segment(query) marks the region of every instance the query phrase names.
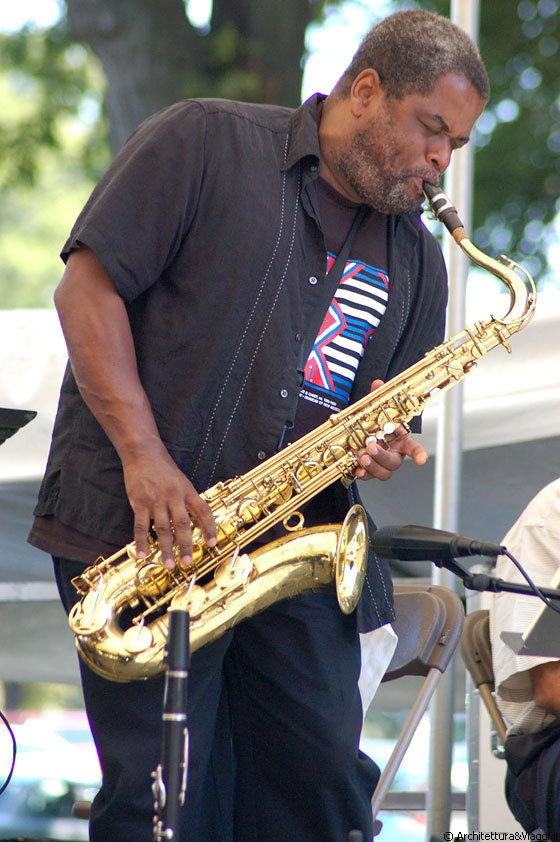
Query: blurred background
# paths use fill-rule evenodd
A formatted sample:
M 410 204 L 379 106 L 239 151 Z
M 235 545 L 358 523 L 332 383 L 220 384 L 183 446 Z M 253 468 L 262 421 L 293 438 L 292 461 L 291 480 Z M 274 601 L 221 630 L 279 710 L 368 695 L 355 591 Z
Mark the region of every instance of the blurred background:
M 0 447 L 0 707 L 11 724 L 19 747 L 13 780 L 0 798 L 0 838 L 23 834 L 63 840 L 87 839 L 86 821 L 70 817 L 72 803 L 92 794 L 100 775 L 81 701 L 73 643 L 56 596 L 48 557 L 25 544 L 39 481 L 43 471 L 66 354 L 51 298 L 63 268 L 57 254 L 91 189 L 132 130 L 148 115 L 175 101 L 194 96 L 222 97 L 297 106 L 315 91 L 328 93 L 346 67 L 363 35 L 379 19 L 397 9 L 416 6 L 449 16 L 449 3 L 376 0 L 118 0 L 22 0 L 2 6 L 0 34 L 0 406 L 37 411 L 37 416 Z M 560 405 L 560 281 L 556 269 L 560 256 L 560 0 L 481 0 L 478 44 L 492 83 L 492 97 L 474 132 L 475 163 L 472 240 L 493 257 L 504 252 L 531 272 L 540 290 L 535 321 L 513 343 L 512 359 L 497 349 L 465 389 L 465 450 L 461 470 L 460 532 L 498 542 L 538 489 L 559 475 Z M 367 489 L 366 502 L 377 524 L 432 523 L 434 470 L 432 461 L 421 471 L 406 465 L 388 486 Z M 404 689 L 382 691 L 364 726 L 364 747 L 382 766 L 409 705 L 410 694 Z M 469 320 L 505 312 L 499 282 L 474 269 L 469 275 L 466 298 Z M 458 663 L 452 785 L 464 797 L 468 776 L 465 742 L 464 668 Z M 426 720 L 400 770 L 395 786 L 409 791 L 427 788 Z M 425 839 L 424 811 L 388 815 L 381 839 Z M 10 734 L 0 722 L 0 786 L 9 772 L 14 748 Z M 437 406 L 425 415 L 425 442 L 434 454 Z M 430 577 L 427 566 L 396 567 L 395 576 Z

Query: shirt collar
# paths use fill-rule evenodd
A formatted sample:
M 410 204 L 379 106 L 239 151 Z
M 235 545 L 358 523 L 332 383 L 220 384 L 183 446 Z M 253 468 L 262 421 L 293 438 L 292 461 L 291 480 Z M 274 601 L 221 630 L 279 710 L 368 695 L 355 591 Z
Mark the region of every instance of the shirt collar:
M 320 119 L 320 107 L 326 98 L 326 94 L 316 93 L 309 98 L 297 109 L 293 111 L 290 117 L 290 137 L 285 162 L 281 167 L 281 171 L 288 170 L 298 162 L 308 156 L 313 156 L 319 165 L 320 155 L 318 130 Z M 421 205 L 414 211 L 394 216 L 396 225 L 402 219 L 406 219 L 409 227 L 416 236 L 418 236 L 418 225 L 421 220 L 422 207 Z
M 281 169 L 283 171 L 289 169 L 306 156 L 314 156 L 319 162 L 319 140 L 318 135 L 319 113 L 319 106 L 327 96 L 323 94 L 314 94 L 296 110 L 292 114 L 290 120 L 290 138 L 285 162 Z

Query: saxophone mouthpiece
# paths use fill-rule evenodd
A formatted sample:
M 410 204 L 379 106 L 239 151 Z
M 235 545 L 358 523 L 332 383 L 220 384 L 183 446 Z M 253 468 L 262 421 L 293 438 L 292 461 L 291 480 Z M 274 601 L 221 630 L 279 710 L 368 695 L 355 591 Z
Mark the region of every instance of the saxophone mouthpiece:
M 442 222 L 451 234 L 459 228 L 464 230 L 464 226 L 459 216 L 457 211 L 443 190 L 439 187 L 425 181 L 423 183 L 423 192 L 434 214 L 439 221 Z

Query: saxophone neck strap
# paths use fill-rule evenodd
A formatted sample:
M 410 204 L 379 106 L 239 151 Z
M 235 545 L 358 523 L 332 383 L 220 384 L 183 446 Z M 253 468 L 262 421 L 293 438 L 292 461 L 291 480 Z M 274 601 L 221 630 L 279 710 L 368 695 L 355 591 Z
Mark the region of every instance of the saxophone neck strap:
M 294 427 L 299 391 L 303 385 L 305 366 L 325 317 L 342 277 L 357 231 L 371 208 L 367 205 L 360 205 L 357 210 L 344 242 L 334 263 L 325 278 L 314 309 L 306 329 L 305 335 L 301 343 L 297 367 L 299 375 L 299 388 L 292 403 L 291 407 L 277 446 L 277 451 L 282 449 L 286 432 Z
M 298 369 L 300 376 L 300 387 L 303 383 L 305 366 L 325 317 L 342 277 L 356 235 L 359 228 L 370 209 L 368 205 L 360 205 L 357 210 L 344 242 L 334 263 L 325 278 L 317 301 L 314 310 L 307 326 L 306 332 L 300 348 L 300 352 L 298 360 Z

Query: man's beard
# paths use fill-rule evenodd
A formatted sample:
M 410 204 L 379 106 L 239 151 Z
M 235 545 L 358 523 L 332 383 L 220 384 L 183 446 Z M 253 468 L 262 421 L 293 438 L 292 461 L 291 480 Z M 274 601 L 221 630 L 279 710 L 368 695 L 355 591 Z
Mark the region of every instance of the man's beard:
M 415 183 L 411 181 L 411 176 L 417 176 L 432 181 L 437 181 L 439 174 L 433 171 L 428 172 L 428 166 L 424 173 L 408 173 L 404 175 L 398 166 L 394 140 L 386 131 L 387 125 L 381 126 L 376 119 L 375 129 L 370 125 L 355 134 L 345 148 L 334 152 L 332 166 L 362 200 L 379 212 L 387 214 L 397 214 L 413 211 L 418 207 L 422 200 Z

